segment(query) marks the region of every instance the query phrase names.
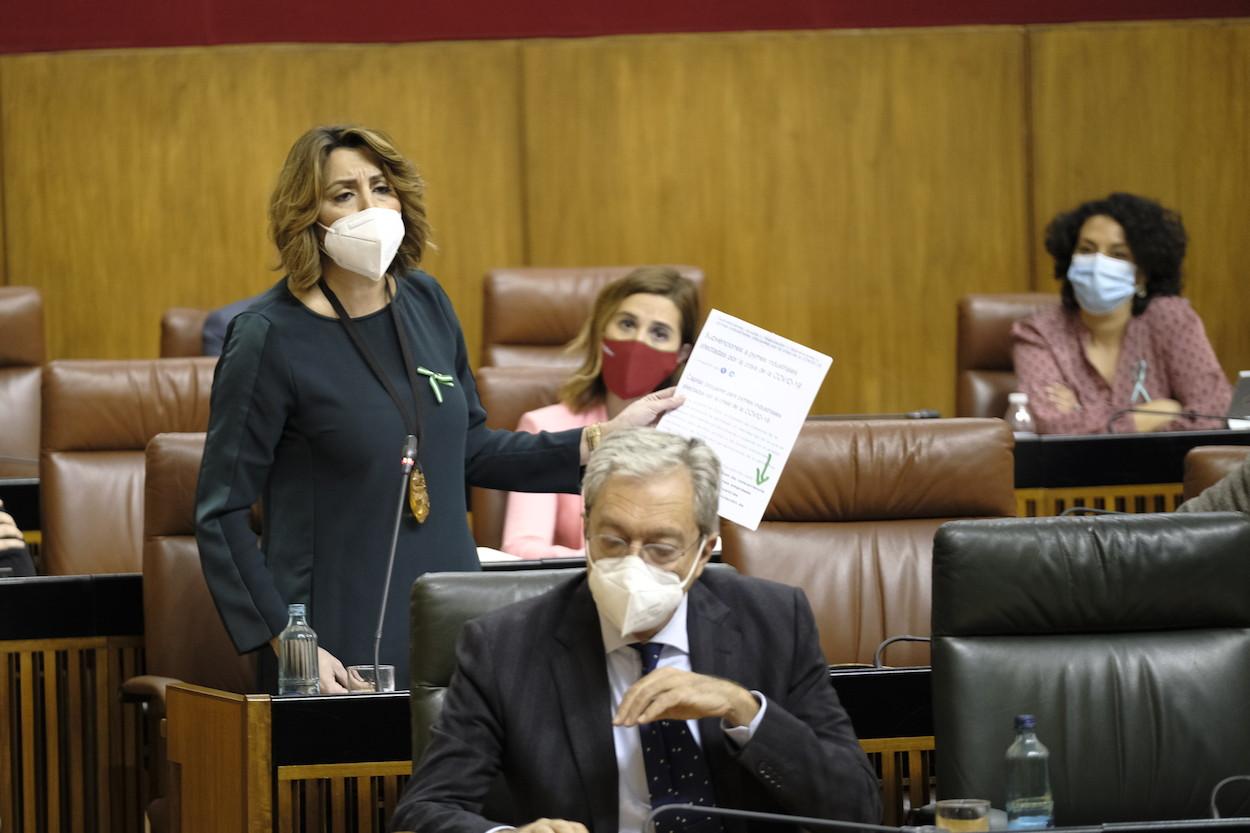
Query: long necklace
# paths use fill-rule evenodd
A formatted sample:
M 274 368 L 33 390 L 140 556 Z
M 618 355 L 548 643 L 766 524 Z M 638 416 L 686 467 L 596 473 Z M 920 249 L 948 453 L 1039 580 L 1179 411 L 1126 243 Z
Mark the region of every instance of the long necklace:
M 413 411 L 408 410 L 388 376 L 384 373 L 373 351 L 360 335 L 356 326 L 337 297 L 323 277 L 318 282 L 319 287 L 337 314 L 340 322 L 353 344 L 372 372 L 385 389 L 399 411 L 410 434 L 417 438 L 418 455 L 422 445 L 418 391 L 416 369 L 388 284 L 386 295 L 412 397 Z M 422 523 L 428 518 L 430 511 L 430 500 L 426 481 L 418 457 L 414 455 L 414 464 L 408 480 L 408 506 L 417 523 Z

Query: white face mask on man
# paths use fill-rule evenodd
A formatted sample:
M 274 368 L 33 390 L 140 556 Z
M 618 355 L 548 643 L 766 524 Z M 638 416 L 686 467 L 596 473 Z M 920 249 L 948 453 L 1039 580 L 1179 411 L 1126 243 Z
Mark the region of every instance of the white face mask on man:
M 375 206 L 340 218 L 328 227 L 318 223 L 326 232 L 323 242 L 324 250 L 336 264 L 345 269 L 376 281 L 381 279 L 393 260 L 404 238 L 405 230 L 401 213 L 391 208 Z
M 674 573 L 648 563 L 640 555 L 632 554 L 622 557 L 591 560 L 588 570 L 588 584 L 599 613 L 613 626 L 619 628 L 622 638 L 660 628 L 669 620 L 678 607 L 700 560 L 697 556 L 684 578 Z M 700 555 L 707 537 L 702 537 L 695 552 Z

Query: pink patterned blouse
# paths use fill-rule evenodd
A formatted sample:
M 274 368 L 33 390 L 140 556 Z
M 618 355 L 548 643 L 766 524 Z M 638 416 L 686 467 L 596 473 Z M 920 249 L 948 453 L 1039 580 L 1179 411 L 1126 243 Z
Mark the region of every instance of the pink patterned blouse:
M 1104 433 L 1114 412 L 1155 399 L 1168 398 L 1178 400 L 1184 410 L 1211 415 L 1224 415 L 1231 403 L 1231 387 L 1206 337 L 1202 322 L 1186 299 L 1175 296 L 1155 297 L 1143 313 L 1129 319 L 1113 381 L 1110 386 L 1084 356 L 1089 333 L 1078 314 L 1057 306 L 1016 322 L 1012 328 L 1014 364 L 1020 390 L 1028 394 L 1030 409 L 1041 433 L 1056 434 Z M 1075 392 L 1080 408 L 1065 415 L 1051 404 L 1043 391 L 1052 383 L 1061 383 Z M 1178 418 L 1160 430 L 1183 430 L 1223 428 L 1223 422 L 1212 419 Z M 1134 431 L 1133 414 L 1123 414 L 1112 423 L 1113 434 Z

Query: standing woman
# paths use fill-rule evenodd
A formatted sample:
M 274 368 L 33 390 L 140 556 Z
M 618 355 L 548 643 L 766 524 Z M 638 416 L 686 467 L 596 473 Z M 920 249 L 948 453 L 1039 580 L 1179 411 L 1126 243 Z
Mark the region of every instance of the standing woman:
M 523 414 L 517 429 L 533 433 L 578 428 L 614 418 L 633 402 L 654 391 L 672 386 L 692 348 L 699 316 L 697 287 L 669 266 L 644 266 L 605 286 L 597 296 L 587 321 L 567 349 L 582 359 L 580 366 L 561 387 L 559 403 Z M 501 549 L 511 554 L 530 559 L 582 556 L 584 544 L 582 500 L 580 494 L 509 493 Z
M 1231 401 L 1231 388 L 1208 341 L 1200 318 L 1181 296 L 1181 266 L 1188 240 L 1179 216 L 1154 201 L 1127 193 L 1114 193 L 1103 199 L 1090 201 L 1055 217 L 1046 230 L 1045 244 L 1055 263 L 1055 277 L 1062 281 L 1062 305 L 1016 322 L 1012 329 L 1015 372 L 1041 433 L 1070 434 L 1222 428 L 1223 420 L 1184 416 L 1183 412 L 1219 416 L 1226 413 Z
M 397 683 L 408 683 L 408 587 L 425 571 L 478 570 L 477 553 L 466 522 L 466 483 L 500 490 L 577 491 L 580 467 L 598 436 L 627 425 L 649 424 L 679 402 L 669 392 L 646 398 L 619 418 L 588 429 L 535 435 L 486 429 L 457 316 L 438 282 L 417 268 L 428 239 L 422 179 L 383 133 L 364 127 L 318 127 L 301 136 L 290 150 L 271 200 L 268 222 L 286 276 L 232 321 L 214 380 L 210 419 L 197 495 L 197 537 L 207 584 L 238 651 L 246 652 L 273 645 L 287 621 L 287 604 L 304 602 L 319 639 L 321 692 L 344 692 L 344 664 L 369 663 L 400 486 L 402 452 L 409 434 L 418 438 L 417 465 L 407 486 L 380 660 L 395 666 Z M 272 690 L 276 681 L 275 650 L 261 652 L 262 685 Z M 260 498 L 265 519 L 260 547 L 249 526 L 250 507 Z

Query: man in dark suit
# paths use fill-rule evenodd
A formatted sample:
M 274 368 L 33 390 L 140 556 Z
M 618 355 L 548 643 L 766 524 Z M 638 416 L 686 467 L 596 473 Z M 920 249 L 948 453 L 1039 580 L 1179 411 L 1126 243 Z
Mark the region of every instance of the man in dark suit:
M 706 444 L 646 428 L 609 435 L 591 457 L 584 479 L 589 570 L 540 597 L 505 608 L 466 624 L 457 648 L 458 664 L 428 749 L 397 808 L 393 829 L 434 833 L 483 833 L 516 825 L 526 833 L 637 832 L 653 804 L 686 803 L 874 822 L 881 816 L 877 780 L 831 687 L 809 605 L 799 589 L 719 571 L 704 572 L 718 528 L 719 463 Z M 498 777 L 504 779 L 513 803 L 512 818 L 486 818 L 483 803 Z M 699 814 L 661 830 L 753 830 Z
M 258 295 L 230 303 L 209 313 L 205 319 L 202 331 L 202 354 L 206 356 L 219 357 L 224 349 L 224 342 L 228 326 L 237 315 L 251 307 L 262 296 Z

